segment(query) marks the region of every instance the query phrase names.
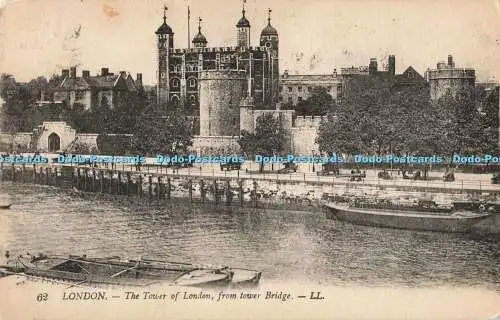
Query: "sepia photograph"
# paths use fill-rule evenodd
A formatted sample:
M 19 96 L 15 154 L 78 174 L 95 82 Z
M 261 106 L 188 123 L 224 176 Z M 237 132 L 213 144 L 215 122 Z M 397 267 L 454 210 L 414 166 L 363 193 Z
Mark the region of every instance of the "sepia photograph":
M 317 319 L 500 320 L 500 0 L 309 0 L 0 0 L 0 320 L 133 319 Z

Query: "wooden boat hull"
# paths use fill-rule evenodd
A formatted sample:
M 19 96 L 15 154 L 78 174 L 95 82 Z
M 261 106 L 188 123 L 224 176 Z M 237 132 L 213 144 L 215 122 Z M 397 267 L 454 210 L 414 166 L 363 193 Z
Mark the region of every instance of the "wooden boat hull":
M 89 258 L 71 255 L 67 258 L 58 256 L 42 256 L 31 260 L 27 257 L 18 259 L 21 267 L 16 269 L 15 273 L 22 273 L 29 276 L 54 279 L 68 282 L 113 285 L 142 286 L 162 282 L 184 286 L 205 287 L 226 287 L 231 286 L 235 287 L 256 285 L 260 281 L 261 272 L 247 269 L 223 267 L 218 268 L 197 266 L 188 263 L 172 262 L 143 259 L 139 260 L 123 260 L 118 257 L 102 258 Z
M 352 208 L 331 203 L 323 203 L 327 218 L 334 219 L 360 225 L 398 229 L 403 229 L 424 231 L 462 233 L 470 232 L 473 226 L 482 220 L 492 215 L 489 214 L 476 214 L 472 216 L 459 216 L 447 215 L 427 214 L 424 212 L 407 212 L 400 210 L 377 211 L 366 209 Z
M 11 206 L 11 204 L 7 204 L 9 205 L 0 205 L 0 209 L 9 209 Z
M 258 285 L 260 281 L 262 273 L 258 271 L 246 269 L 236 268 L 229 268 L 228 271 L 234 273 L 231 282 L 231 287 L 250 287 Z
M 223 287 L 228 286 L 231 282 L 234 273 L 218 270 L 210 270 L 200 269 L 187 272 L 182 275 L 175 280 L 173 284 L 181 286 L 206 287 Z

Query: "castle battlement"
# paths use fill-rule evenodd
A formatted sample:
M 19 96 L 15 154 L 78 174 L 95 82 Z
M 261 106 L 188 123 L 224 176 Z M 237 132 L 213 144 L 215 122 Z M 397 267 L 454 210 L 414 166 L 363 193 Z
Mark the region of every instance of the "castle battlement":
M 246 79 L 246 70 L 220 70 L 215 69 L 211 70 L 206 70 L 200 71 L 199 76 L 199 80 L 206 80 L 227 79 Z
M 238 47 L 231 46 L 229 47 L 215 47 L 193 48 L 170 48 L 169 53 L 181 54 L 196 53 L 203 53 L 207 52 L 218 53 L 223 53 L 246 52 L 264 52 L 268 50 L 268 48 L 264 46 L 248 47 L 250 48 Z
M 294 127 L 316 127 L 316 128 L 320 126 L 322 120 L 326 120 L 328 118 L 325 116 L 297 116 L 294 123 Z
M 428 73 L 429 79 L 455 78 L 459 78 L 466 77 L 475 78 L 475 69 L 463 68 L 440 68 L 442 69 L 429 70 Z

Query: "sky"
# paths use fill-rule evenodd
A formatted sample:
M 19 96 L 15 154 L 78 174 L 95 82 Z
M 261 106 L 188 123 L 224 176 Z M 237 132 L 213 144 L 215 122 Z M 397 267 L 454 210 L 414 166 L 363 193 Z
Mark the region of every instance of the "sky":
M 423 75 L 427 68 L 435 68 L 437 62 L 446 60 L 448 54 L 452 54 L 457 67 L 475 68 L 478 80 L 484 81 L 491 77 L 500 78 L 500 0 L 352 0 L 346 1 L 322 0 L 246 0 L 246 15 L 251 25 L 251 43 L 257 45 L 261 30 L 266 26 L 268 7 L 272 10 L 272 25 L 278 30 L 280 45 L 280 72 L 287 70 L 292 74 L 324 74 L 343 67 L 368 65 L 370 58 L 378 58 L 379 69 L 385 63 L 389 54 L 396 55 L 396 72 L 401 73 L 410 65 Z M 175 48 L 187 48 L 187 5 L 191 12 L 191 39 L 197 32 L 197 17 L 202 16 L 202 31 L 211 47 L 236 46 L 236 23 L 241 18 L 242 1 L 236 0 L 0 0 L 0 73 L 11 73 L 20 81 L 27 81 L 38 76 L 49 76 L 73 65 L 78 65 L 79 75 L 83 69 L 95 74 L 103 67 L 109 67 L 111 72 L 127 71 L 133 74 L 142 73 L 144 84 L 155 84 L 157 54 L 155 30 L 161 25 L 164 5 L 168 6 L 167 21 L 175 33 Z

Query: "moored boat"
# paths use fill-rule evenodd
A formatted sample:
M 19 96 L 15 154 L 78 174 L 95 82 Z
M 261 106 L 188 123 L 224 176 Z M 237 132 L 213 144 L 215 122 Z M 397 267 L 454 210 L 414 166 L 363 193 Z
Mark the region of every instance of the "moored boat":
M 11 204 L 1 204 L 0 207 L 0 209 L 9 209 L 11 206 Z
M 461 233 L 470 232 L 473 226 L 482 220 L 491 216 L 491 213 L 483 212 L 461 211 L 440 212 L 439 210 L 427 210 L 423 208 L 419 211 L 414 209 L 408 210 L 403 207 L 395 208 L 386 207 L 382 208 L 369 208 L 358 207 L 351 204 L 341 204 L 329 202 L 323 202 L 323 207 L 326 212 L 326 217 L 330 219 L 336 219 L 360 225 L 400 229 L 443 232 L 456 232 Z
M 142 258 L 138 259 L 121 259 L 120 257 L 90 258 L 83 256 L 70 255 L 69 257 L 55 256 L 47 256 L 42 254 L 38 256 L 20 256 L 9 265 L 3 267 L 0 271 L 3 275 L 16 274 L 22 274 L 30 276 L 74 282 L 81 284 L 87 283 L 113 285 L 143 286 L 161 282 L 173 283 L 178 285 L 195 286 L 203 287 L 231 285 L 234 278 L 235 285 L 252 284 L 259 283 L 261 272 L 251 270 L 225 267 L 200 266 L 188 263 L 162 261 Z

